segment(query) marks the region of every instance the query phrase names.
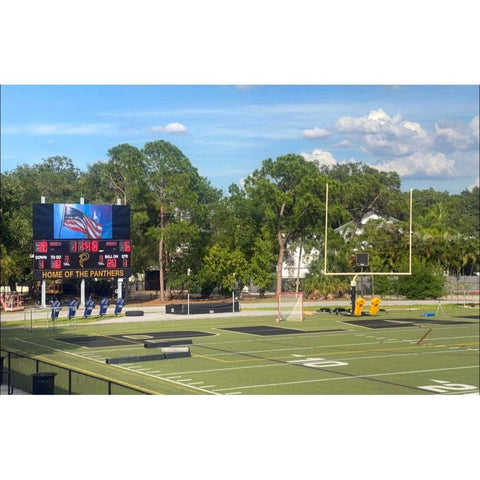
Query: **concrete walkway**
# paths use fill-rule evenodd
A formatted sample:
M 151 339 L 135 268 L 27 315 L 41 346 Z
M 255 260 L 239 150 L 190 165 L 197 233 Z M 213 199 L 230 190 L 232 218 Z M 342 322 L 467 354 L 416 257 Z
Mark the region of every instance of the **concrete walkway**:
M 106 310 L 109 317 L 88 324 L 133 323 L 138 322 L 200 319 L 220 317 L 226 318 L 262 316 L 270 316 L 276 313 L 277 302 L 240 302 L 240 312 L 193 314 L 189 315 L 167 314 L 165 305 L 145 306 L 138 304 L 129 305 L 123 309 L 123 313 L 130 311 L 142 311 L 144 315 L 111 317 L 113 309 Z M 0 326 L 11 327 L 14 321 L 23 327 L 30 328 L 30 318 L 36 321 L 45 321 L 45 326 L 50 312 L 50 308 L 40 308 L 26 307 L 23 311 L 9 312 L 1 312 Z M 412 305 L 419 306 L 431 306 L 435 309 L 439 304 L 439 300 L 423 300 L 419 301 L 397 300 L 383 300 L 380 308 L 408 306 Z M 347 299 L 342 300 L 324 301 L 304 301 L 304 307 L 328 308 L 337 307 L 349 307 L 351 302 Z M 441 300 L 440 305 L 453 304 L 479 304 L 479 296 L 470 296 L 463 300 Z M 68 311 L 68 307 L 63 307 L 59 315 L 63 322 Z M 80 322 L 83 318 L 83 307 L 79 307 L 77 317 Z M 93 311 L 93 317 L 98 316 L 98 308 Z

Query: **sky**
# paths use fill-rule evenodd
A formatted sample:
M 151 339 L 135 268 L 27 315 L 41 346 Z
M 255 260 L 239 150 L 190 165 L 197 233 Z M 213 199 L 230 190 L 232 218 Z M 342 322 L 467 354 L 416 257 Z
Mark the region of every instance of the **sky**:
M 142 149 L 146 143 L 162 139 L 175 145 L 188 157 L 194 167 L 216 187 L 227 191 L 230 184 L 239 184 L 267 159 L 290 153 L 301 155 L 308 160 L 316 160 L 322 165 L 362 162 L 383 171 L 396 171 L 400 174 L 402 190 L 431 188 L 456 194 L 479 184 L 479 90 L 477 85 L 262 85 L 121 85 L 27 85 L 6 84 L 1 86 L 1 171 L 9 171 L 24 163 L 34 165 L 51 156 L 62 155 L 71 158 L 75 166 L 82 170 L 99 161 L 108 161 L 108 149 L 125 142 Z

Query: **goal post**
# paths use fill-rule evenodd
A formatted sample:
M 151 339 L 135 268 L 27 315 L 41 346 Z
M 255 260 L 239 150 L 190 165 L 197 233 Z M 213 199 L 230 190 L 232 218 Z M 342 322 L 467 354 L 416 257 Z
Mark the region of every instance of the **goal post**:
M 329 272 L 327 269 L 328 243 L 328 208 L 329 196 L 328 183 L 326 184 L 325 207 L 325 221 L 324 244 L 324 267 L 322 274 L 326 276 L 353 276 L 350 286 L 351 286 L 351 312 L 354 313 L 356 306 L 356 280 L 358 276 L 408 276 L 412 275 L 412 247 L 413 225 L 413 190 L 410 188 L 409 201 L 409 227 L 408 236 L 409 240 L 408 251 L 408 271 L 398 272 L 400 271 L 382 272 L 376 272 L 370 271 L 366 272 L 360 271 L 362 272 Z
M 303 307 L 303 299 L 304 297 L 303 292 L 280 292 L 277 297 L 278 305 L 277 324 L 281 321 L 298 321 L 302 322 L 304 318 Z

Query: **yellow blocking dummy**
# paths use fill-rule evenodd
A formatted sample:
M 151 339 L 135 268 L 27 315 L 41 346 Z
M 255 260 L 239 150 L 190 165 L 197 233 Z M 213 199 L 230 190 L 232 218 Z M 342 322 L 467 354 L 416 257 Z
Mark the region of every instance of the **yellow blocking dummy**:
M 366 300 L 360 297 L 355 302 L 354 316 L 360 316 L 363 308 L 366 302 Z
M 380 298 L 376 297 L 373 297 L 371 300 L 371 306 L 369 311 L 370 315 L 376 315 L 379 309 L 380 304 L 381 302 Z

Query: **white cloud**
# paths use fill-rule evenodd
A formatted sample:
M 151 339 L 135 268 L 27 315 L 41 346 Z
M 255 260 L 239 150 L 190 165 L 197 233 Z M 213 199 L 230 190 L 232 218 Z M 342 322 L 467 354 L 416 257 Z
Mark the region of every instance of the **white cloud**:
M 43 123 L 45 124 L 22 125 L 16 125 L 2 129 L 2 134 L 19 134 L 36 136 L 51 135 L 103 135 L 111 133 L 113 127 L 109 124 L 80 124 L 58 123 Z
M 414 154 L 397 158 L 378 164 L 367 162 L 363 162 L 380 171 L 384 171 L 388 172 L 393 171 L 397 172 L 402 177 L 411 177 L 415 176 L 428 177 L 455 176 L 460 176 L 455 168 L 455 161 L 446 157 L 443 153 L 414 153 Z M 330 167 L 335 165 L 347 163 L 349 161 L 339 161 L 329 152 L 324 150 L 314 149 L 312 153 L 302 152 L 300 153 L 306 160 L 314 163 L 319 167 L 326 166 Z M 349 162 L 356 162 L 353 158 Z
M 168 124 L 164 126 L 154 126 L 150 128 L 150 131 L 154 132 L 173 133 L 183 133 L 187 131 L 187 128 L 182 124 L 177 122 L 173 122 Z
M 470 124 L 463 122 L 458 122 L 443 120 L 435 123 L 435 139 L 437 148 L 442 149 L 468 150 L 474 147 L 477 142 L 478 144 L 478 117 L 475 117 Z M 477 131 L 475 134 L 475 121 L 477 124 Z
M 339 142 L 332 146 L 338 148 L 349 148 L 353 147 L 351 141 L 347 140 L 342 140 Z
M 424 138 L 428 135 L 427 134 L 421 127 L 418 123 L 414 122 L 405 121 L 404 123 L 403 121 L 403 128 L 411 131 L 418 135 L 420 137 Z
M 396 171 L 401 177 L 424 176 L 434 177 L 443 176 L 457 176 L 455 169 L 455 162 L 447 157 L 442 153 L 434 153 L 428 152 L 426 153 L 415 153 L 409 156 L 399 158 L 380 164 L 372 165 L 375 169 L 382 171 Z
M 343 132 L 370 133 L 376 133 L 381 132 L 385 124 L 390 121 L 390 117 L 381 109 L 375 111 L 371 111 L 368 116 L 358 117 L 357 118 L 348 116 L 339 118 L 336 123 L 336 127 L 338 131 Z
M 327 130 L 319 128 L 320 127 L 315 127 L 312 129 L 305 129 L 302 133 L 302 137 L 307 138 L 315 139 L 319 138 L 323 138 L 329 135 L 329 133 Z
M 391 117 L 382 109 L 371 111 L 367 116 L 359 117 L 342 117 L 338 119 L 335 126 L 338 132 L 345 134 L 351 144 L 358 144 L 363 151 L 370 152 L 384 156 L 397 156 L 413 154 L 416 151 L 429 145 L 431 141 L 427 132 L 417 122 L 405 121 L 398 115 Z
M 425 130 L 419 123 L 402 119 L 400 115 L 390 116 L 383 109 L 371 110 L 368 115 L 360 117 L 345 116 L 338 119 L 335 125 L 336 133 L 343 134 L 344 138 L 336 145 L 348 145 L 373 156 L 373 160 L 368 163 L 376 169 L 386 171 L 396 171 L 401 177 L 411 177 L 416 176 L 433 178 L 444 176 L 457 177 L 464 176 L 473 170 L 478 171 L 478 154 L 474 160 L 470 153 L 478 151 L 478 141 L 479 117 L 475 116 L 469 123 L 464 121 L 438 120 L 430 131 Z
M 472 120 L 469 125 L 471 132 L 473 138 L 476 139 L 477 143 L 479 140 L 479 128 L 480 130 L 479 123 L 479 117 L 477 114 Z
M 311 153 L 301 152 L 301 155 L 308 161 L 315 163 L 318 167 L 325 166 L 333 166 L 337 164 L 337 161 L 330 152 L 318 149 L 314 149 Z
M 468 123 L 460 121 L 442 120 L 435 123 L 434 127 L 435 131 L 433 136 L 435 148 L 441 151 L 449 152 L 458 151 L 477 151 L 479 144 L 479 116 L 477 115 Z

